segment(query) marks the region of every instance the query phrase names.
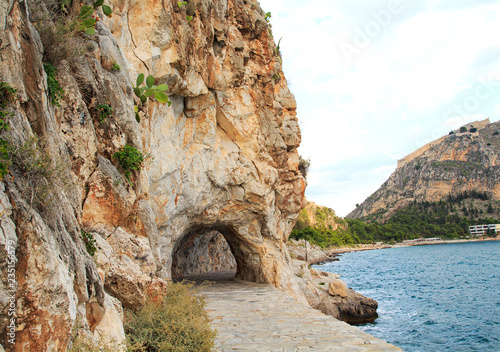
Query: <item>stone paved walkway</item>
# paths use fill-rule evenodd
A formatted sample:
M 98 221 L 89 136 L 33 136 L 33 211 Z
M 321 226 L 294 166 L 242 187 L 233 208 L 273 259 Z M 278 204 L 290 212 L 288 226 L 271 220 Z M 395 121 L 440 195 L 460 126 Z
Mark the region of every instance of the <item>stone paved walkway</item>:
M 368 334 L 355 327 L 349 325 L 301 303 L 275 288 L 269 285 L 227 279 L 221 280 L 201 290 L 206 297 L 207 304 L 206 309 L 212 322 L 212 326 L 217 330 L 216 347 L 218 351 L 254 351 L 259 352 L 278 351 L 282 352 L 305 351 L 329 352 L 342 351 L 403 351 L 398 348 Z

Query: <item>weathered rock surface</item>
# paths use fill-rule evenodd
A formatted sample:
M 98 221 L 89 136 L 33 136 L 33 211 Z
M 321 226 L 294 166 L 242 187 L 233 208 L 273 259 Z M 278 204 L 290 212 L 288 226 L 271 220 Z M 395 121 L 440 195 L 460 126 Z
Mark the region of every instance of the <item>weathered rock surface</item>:
M 339 296 L 342 298 L 346 298 L 347 296 L 347 284 L 343 281 L 339 279 L 333 281 L 331 281 L 328 286 L 328 293 L 332 296 Z
M 210 231 L 207 233 L 195 233 L 190 236 L 186 236 L 179 245 L 173 256 L 172 273 L 172 278 L 181 278 L 187 276 L 205 273 L 223 271 L 232 271 L 236 270 L 236 262 L 229 246 L 223 235 L 216 231 Z
M 99 323 L 95 328 L 94 334 L 96 339 L 97 340 L 101 339 L 103 343 L 112 346 L 118 346 L 125 341 L 125 334 L 122 323 L 123 319 L 123 311 L 122 306 L 119 300 L 107 294 L 106 293 L 104 304 L 105 311 Z
M 100 226 L 92 229 L 98 250 L 96 256 L 96 262 L 99 274 L 103 278 L 105 290 L 118 299 L 125 308 L 132 309 L 140 308 L 145 302 L 148 295 L 157 291 L 160 292 L 166 289 L 167 282 L 155 276 L 157 266 L 152 255 L 152 251 L 147 238 L 131 234 L 119 227 L 113 230 L 108 228 Z
M 364 218 L 370 215 L 374 215 L 380 220 L 386 220 L 398 209 L 414 201 L 427 201 L 432 202 L 444 199 L 450 194 L 454 195 L 473 190 L 487 193 L 491 199 L 496 201 L 500 200 L 500 166 L 499 162 L 500 150 L 500 123 L 496 122 L 485 126 L 473 133 L 456 133 L 448 136 L 415 157 L 408 158 L 390 177 L 380 188 L 347 216 L 349 218 Z
M 298 240 L 290 239 L 287 243 L 287 247 L 292 258 L 303 261 L 307 261 L 310 265 L 314 264 L 318 264 L 330 261 L 334 261 L 338 260 L 337 256 L 341 253 L 345 252 L 350 250 L 347 248 L 333 248 L 323 249 L 317 246 L 303 240 Z M 306 256 L 306 251 L 307 253 L 307 259 Z
M 320 310 L 324 313 L 351 324 L 359 324 L 373 322 L 378 316 L 377 311 L 378 303 L 374 300 L 364 296 L 347 287 L 346 283 L 339 279 L 340 275 L 321 271 L 313 268 L 309 268 L 307 263 L 299 260 L 294 260 L 295 273 L 298 282 L 301 288 L 306 294 L 307 301 L 313 307 Z
M 15 114 L 9 120 L 10 129 L 2 135 L 13 147 L 11 170 L 1 184 L 0 274 L 2 278 L 0 289 L 0 343 L 9 351 L 62 351 L 68 345 L 72 329 L 81 328 L 109 340 L 123 340 L 120 306 L 138 308 L 147 295 L 161 292 L 171 277 L 172 255 L 187 235 L 215 229 L 225 237 L 236 261 L 238 277 L 248 280 L 269 283 L 303 301 L 305 297 L 294 277 L 292 264 L 285 243 L 301 209 L 305 183 L 298 169 L 298 147 L 300 140 L 295 101 L 287 86 L 264 15 L 258 4 L 237 0 L 222 1 L 194 0 L 181 10 L 175 1 L 148 0 L 140 2 L 110 1 L 114 16 L 98 22 L 96 35 L 72 37 L 57 44 L 36 30 L 53 24 L 43 20 L 44 2 L 15 2 L 0 0 L 0 79 L 17 89 L 17 100 L 7 108 Z M 143 112 L 140 124 L 135 121 L 131 83 L 141 71 L 150 74 L 160 83 L 169 84 L 170 107 L 150 100 Z M 15 346 L 9 345 L 5 338 L 9 294 L 5 285 L 8 242 L 14 244 L 17 258 L 16 273 L 18 288 L 16 295 L 17 330 Z M 87 51 L 57 59 L 58 79 L 65 92 L 59 108 L 50 104 L 46 76 L 42 64 L 50 52 L 63 55 L 61 44 L 67 50 L 74 41 Z M 130 184 L 124 177 L 113 154 L 126 144 L 134 146 L 147 156 L 144 169 L 132 174 Z M 87 252 L 81 237 L 82 229 L 95 236 L 98 249 L 95 261 Z M 110 104 L 114 114 L 100 123 L 97 104 Z M 120 71 L 109 70 L 113 62 L 122 66 Z M 187 10 L 195 19 L 186 22 Z
M 298 158 L 296 148 L 301 141 L 295 111 L 296 105 L 284 79 L 278 84 L 271 78 L 282 70 L 274 54 L 274 43 L 268 32 L 263 12 L 258 5 L 237 2 L 194 2 L 194 21 L 187 23 L 183 9 L 176 13 L 177 2 L 150 1 L 132 5 L 119 2 L 113 3 L 116 15 L 104 21 L 129 61 L 138 71 L 147 70 L 170 85 L 172 108 L 151 104 L 148 108 L 150 115 L 141 126 L 143 150 L 151 152 L 152 161 L 141 174 L 139 187 L 145 198 L 146 210 L 154 220 L 147 234 L 159 265 L 158 274 L 163 277 L 170 277 L 172 254 L 185 235 L 202 230 L 217 230 L 225 236 L 238 264 L 238 276 L 250 280 L 272 283 L 291 292 L 296 290 L 288 278 L 292 274 L 285 264 L 287 257 L 284 240 L 293 226 L 300 208 L 305 184 L 297 170 Z M 159 21 L 150 21 L 151 8 L 156 15 Z

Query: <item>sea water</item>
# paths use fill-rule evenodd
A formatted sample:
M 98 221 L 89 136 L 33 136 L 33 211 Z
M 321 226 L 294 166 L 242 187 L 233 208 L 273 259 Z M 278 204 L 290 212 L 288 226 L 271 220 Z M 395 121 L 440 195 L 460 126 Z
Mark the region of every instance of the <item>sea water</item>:
M 499 241 L 475 242 L 404 247 L 347 253 L 339 257 L 340 261 L 327 263 L 315 267 L 321 270 L 340 274 L 348 286 L 364 295 L 377 300 L 379 305 L 378 311 L 379 317 L 374 323 L 358 326 L 366 332 L 387 341 L 409 352 L 464 351 L 500 351 L 500 240 Z

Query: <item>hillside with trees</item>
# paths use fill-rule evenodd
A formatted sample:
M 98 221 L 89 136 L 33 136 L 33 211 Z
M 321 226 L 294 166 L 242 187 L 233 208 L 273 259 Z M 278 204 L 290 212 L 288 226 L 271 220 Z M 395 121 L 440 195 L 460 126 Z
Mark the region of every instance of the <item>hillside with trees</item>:
M 492 224 L 500 223 L 500 206 L 499 202 L 491 200 L 486 192 L 472 191 L 466 191 L 454 196 L 450 194 L 446 198 L 436 202 L 419 202 L 415 201 L 398 210 L 385 222 L 380 221 L 379 214 L 376 213 L 362 219 L 342 219 L 335 216 L 335 220 L 340 226 L 335 229 L 323 225 L 321 221 L 310 227 L 311 221 L 307 222 L 305 215 L 307 211 L 303 210 L 297 224 L 292 232 L 291 238 L 298 239 L 304 239 L 323 248 L 334 246 L 351 246 L 357 244 L 379 242 L 394 243 L 419 238 L 432 238 L 439 237 L 445 239 L 465 238 L 469 236 L 469 225 Z M 318 207 L 317 213 L 320 218 L 325 218 L 325 211 L 321 209 L 327 207 Z M 330 209 L 330 214 L 335 213 Z

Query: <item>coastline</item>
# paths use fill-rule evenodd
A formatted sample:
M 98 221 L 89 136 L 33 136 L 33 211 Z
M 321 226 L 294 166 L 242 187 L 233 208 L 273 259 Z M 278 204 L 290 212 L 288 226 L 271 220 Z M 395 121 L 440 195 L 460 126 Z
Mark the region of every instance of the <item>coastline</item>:
M 500 345 L 490 336 L 497 336 L 500 322 L 497 316 L 491 313 L 497 302 L 494 292 L 498 292 L 498 283 L 495 279 L 497 272 L 499 241 L 475 241 L 454 241 L 449 245 L 406 248 L 344 255 L 338 262 L 311 267 L 317 270 L 331 271 L 342 275 L 341 279 L 357 291 L 378 301 L 378 318 L 375 325 L 366 325 L 361 327 L 365 332 L 387 340 L 406 351 L 444 351 L 445 344 L 450 351 L 500 351 Z
M 491 241 L 500 241 L 500 234 L 496 237 L 494 237 L 467 239 L 445 240 L 433 241 L 424 241 L 413 243 L 397 243 L 393 245 L 387 244 L 360 244 L 353 247 L 339 247 L 324 249 L 314 245 L 307 243 L 308 253 L 307 263 L 310 265 L 317 265 L 338 260 L 338 256 L 344 253 L 391 248 L 429 245 L 448 244 Z M 305 248 L 303 240 L 289 240 L 287 247 L 292 258 L 306 261 Z

